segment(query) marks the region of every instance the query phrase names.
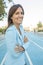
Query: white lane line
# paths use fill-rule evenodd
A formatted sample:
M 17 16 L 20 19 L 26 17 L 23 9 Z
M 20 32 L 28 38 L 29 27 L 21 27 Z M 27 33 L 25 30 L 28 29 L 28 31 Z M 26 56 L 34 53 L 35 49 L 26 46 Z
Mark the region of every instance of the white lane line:
M 33 64 L 30 58 L 28 53 L 27 52 L 26 50 L 25 53 L 30 65 L 34 65 Z M 0 65 L 3 65 L 6 59 L 7 53 L 6 53 Z
M 43 46 L 42 48 L 40 45 L 37 45 L 39 44 L 29 39 L 30 41 L 38 47 L 43 50 Z
M 6 53 L 1 63 L 1 65 L 3 65 L 6 59 L 7 55 L 7 53 Z
M 28 53 L 27 52 L 26 50 L 25 53 L 30 65 L 34 65 L 33 64 L 30 58 Z

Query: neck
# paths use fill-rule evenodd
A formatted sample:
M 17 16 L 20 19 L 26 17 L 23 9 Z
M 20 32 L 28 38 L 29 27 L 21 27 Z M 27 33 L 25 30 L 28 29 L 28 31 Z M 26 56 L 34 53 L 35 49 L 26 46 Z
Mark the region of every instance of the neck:
M 15 24 L 14 24 L 19 32 L 21 36 L 21 32 L 19 26 L 21 25 Z
M 19 31 L 19 26 L 21 25 L 18 24 L 14 24 Z

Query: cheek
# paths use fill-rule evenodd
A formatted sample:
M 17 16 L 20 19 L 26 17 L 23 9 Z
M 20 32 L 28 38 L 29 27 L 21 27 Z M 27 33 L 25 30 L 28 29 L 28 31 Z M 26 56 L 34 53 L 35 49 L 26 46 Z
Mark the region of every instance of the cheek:
M 15 16 L 12 18 L 16 20 L 18 17 L 19 16 Z

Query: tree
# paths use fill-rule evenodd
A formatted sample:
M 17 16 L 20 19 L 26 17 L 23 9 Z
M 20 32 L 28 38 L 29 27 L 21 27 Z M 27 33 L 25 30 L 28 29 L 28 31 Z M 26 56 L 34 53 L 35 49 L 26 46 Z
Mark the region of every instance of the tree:
M 6 13 L 5 10 L 5 4 L 4 0 L 0 0 L 0 20 L 3 18 Z
M 12 2 L 12 0 L 7 0 L 10 2 Z
M 37 25 L 38 28 L 42 27 L 42 24 L 39 20 L 39 23 Z
M 0 0 L 0 19 L 1 21 L 3 17 L 7 14 L 5 10 L 6 6 L 6 2 L 4 0 Z M 12 0 L 7 0 L 10 2 L 12 2 Z

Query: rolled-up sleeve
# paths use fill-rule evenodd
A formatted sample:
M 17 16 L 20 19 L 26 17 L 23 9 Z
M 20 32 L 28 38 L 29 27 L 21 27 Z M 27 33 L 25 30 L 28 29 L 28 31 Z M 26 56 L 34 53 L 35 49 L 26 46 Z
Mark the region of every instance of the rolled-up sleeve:
M 27 33 L 24 32 L 24 36 L 27 37 L 28 39 L 28 41 L 27 42 L 23 44 L 24 49 L 26 50 L 29 46 L 30 42 L 29 43 L 29 38 L 28 38 Z
M 23 46 L 25 50 L 29 47 L 29 41 L 25 43 L 24 44 Z
M 28 38 L 28 40 L 25 44 L 23 41 L 23 46 L 25 50 L 29 47 L 29 42 L 30 44 L 29 39 L 26 32 L 25 32 L 23 27 L 21 25 L 21 31 L 23 35 L 23 38 L 26 37 Z

